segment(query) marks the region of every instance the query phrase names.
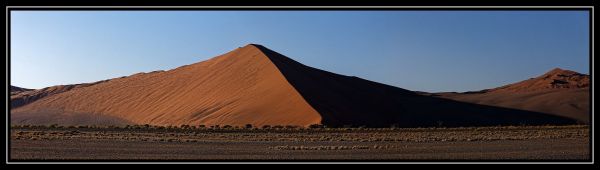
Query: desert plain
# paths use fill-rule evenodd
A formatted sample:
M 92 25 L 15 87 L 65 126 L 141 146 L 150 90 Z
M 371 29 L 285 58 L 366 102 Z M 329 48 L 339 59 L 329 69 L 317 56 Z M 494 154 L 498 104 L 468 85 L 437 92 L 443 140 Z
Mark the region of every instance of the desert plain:
M 585 125 L 573 125 L 569 126 L 513 126 L 491 127 L 447 128 L 312 128 L 286 127 L 264 128 L 188 128 L 120 127 L 16 127 L 11 129 L 10 158 L 16 161 L 46 161 L 53 160 L 70 161 L 93 160 L 116 161 L 270 161 L 400 161 L 530 161 L 584 161 L 590 159 L 589 127 Z

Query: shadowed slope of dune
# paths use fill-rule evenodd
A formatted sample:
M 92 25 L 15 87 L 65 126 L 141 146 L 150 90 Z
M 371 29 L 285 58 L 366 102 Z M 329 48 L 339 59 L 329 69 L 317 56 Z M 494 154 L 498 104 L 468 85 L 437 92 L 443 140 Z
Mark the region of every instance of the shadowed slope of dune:
M 573 71 L 556 68 L 540 76 L 519 82 L 496 88 L 473 92 L 459 93 L 437 93 L 433 95 L 455 100 L 479 104 L 518 109 L 540 112 L 572 118 L 577 120 L 581 123 L 589 123 L 590 112 L 589 105 L 591 100 L 589 86 L 590 80 L 588 75 L 578 73 Z
M 306 126 L 319 123 L 331 126 L 353 125 L 388 126 L 395 124 L 400 127 L 435 126 L 477 126 L 519 124 L 569 124 L 575 122 L 571 119 L 534 112 L 465 103 L 446 99 L 425 96 L 403 89 L 358 78 L 339 75 L 306 66 L 262 46 L 250 44 L 209 60 L 167 71 L 135 74 L 131 76 L 113 79 L 103 83 L 67 91 L 42 98 L 36 101 L 11 110 L 11 122 L 21 124 L 52 124 L 59 120 L 61 124 L 79 124 L 92 122 L 148 124 L 161 125 L 180 125 L 184 124 L 199 125 L 239 125 L 252 124 L 257 126 L 268 125 L 297 125 Z M 81 118 L 82 115 L 89 115 L 93 118 Z M 90 121 L 98 118 L 104 121 Z
M 26 104 L 26 100 L 24 100 L 24 97 L 29 95 L 22 95 L 24 94 L 35 90 L 33 89 L 22 88 L 20 87 L 10 85 L 10 98 L 12 102 L 11 103 L 11 108 L 13 108 Z
M 411 91 L 355 77 L 345 76 L 321 70 L 306 66 L 267 48 L 257 45 L 273 62 L 304 98 L 309 103 L 318 111 L 323 118 L 322 123 L 333 126 L 354 125 L 387 126 L 394 124 L 401 127 L 432 126 L 478 126 L 520 124 L 552 124 L 575 123 L 571 119 L 534 112 L 460 102 L 446 99 L 424 96 Z

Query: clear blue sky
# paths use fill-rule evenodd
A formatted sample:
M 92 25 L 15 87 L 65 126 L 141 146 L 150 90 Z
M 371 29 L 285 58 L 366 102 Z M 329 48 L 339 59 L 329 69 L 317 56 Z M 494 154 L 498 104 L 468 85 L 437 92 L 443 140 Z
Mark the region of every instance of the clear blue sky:
M 304 64 L 343 75 L 350 75 L 407 89 L 432 92 L 447 91 L 465 91 L 491 88 L 536 76 L 556 67 L 589 74 L 589 34 L 588 13 L 583 11 L 12 11 L 11 16 L 11 85 L 29 88 L 40 88 L 56 85 L 90 82 L 156 70 L 166 70 L 205 60 L 249 43 L 261 44 Z

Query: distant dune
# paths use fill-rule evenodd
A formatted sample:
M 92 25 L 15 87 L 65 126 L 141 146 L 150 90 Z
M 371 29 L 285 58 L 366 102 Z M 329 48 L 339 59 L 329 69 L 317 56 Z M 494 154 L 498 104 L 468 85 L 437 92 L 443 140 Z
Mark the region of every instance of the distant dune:
M 556 68 L 540 76 L 519 82 L 496 88 L 479 91 L 463 93 L 438 93 L 433 95 L 455 100 L 473 103 L 533 111 L 547 113 L 576 119 L 581 123 L 589 123 L 590 111 L 590 91 L 589 87 L 590 79 L 589 75 L 581 74 L 573 71 Z
M 11 95 L 12 95 L 24 92 L 31 91 L 34 89 L 20 88 L 22 87 L 12 86 L 11 84 L 10 89 Z
M 180 67 L 172 70 L 138 74 L 75 87 L 47 95 L 43 95 L 35 100 L 27 100 L 20 105 L 14 105 L 11 97 L 11 123 L 16 124 L 141 124 L 164 125 L 239 125 L 252 124 L 256 126 L 269 125 L 292 125 L 307 126 L 313 124 L 322 124 L 330 126 L 339 126 L 350 125 L 414 127 L 427 126 L 475 126 L 536 124 L 572 124 L 577 122 L 573 119 L 544 113 L 482 105 L 423 95 L 407 90 L 358 78 L 336 74 L 306 66 L 260 45 L 250 44 L 206 61 Z

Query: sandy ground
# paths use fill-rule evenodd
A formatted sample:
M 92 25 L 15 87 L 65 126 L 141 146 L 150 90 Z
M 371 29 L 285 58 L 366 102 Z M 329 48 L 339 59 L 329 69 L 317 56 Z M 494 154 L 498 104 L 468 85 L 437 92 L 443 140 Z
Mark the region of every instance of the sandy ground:
M 191 161 L 224 160 L 356 160 L 396 161 L 419 160 L 548 160 L 582 161 L 589 160 L 589 130 L 587 126 L 550 126 L 542 127 L 464 128 L 394 129 L 311 130 L 240 130 L 222 131 L 200 130 L 171 130 L 77 129 L 15 129 L 11 130 L 10 158 L 14 160 L 187 160 Z

